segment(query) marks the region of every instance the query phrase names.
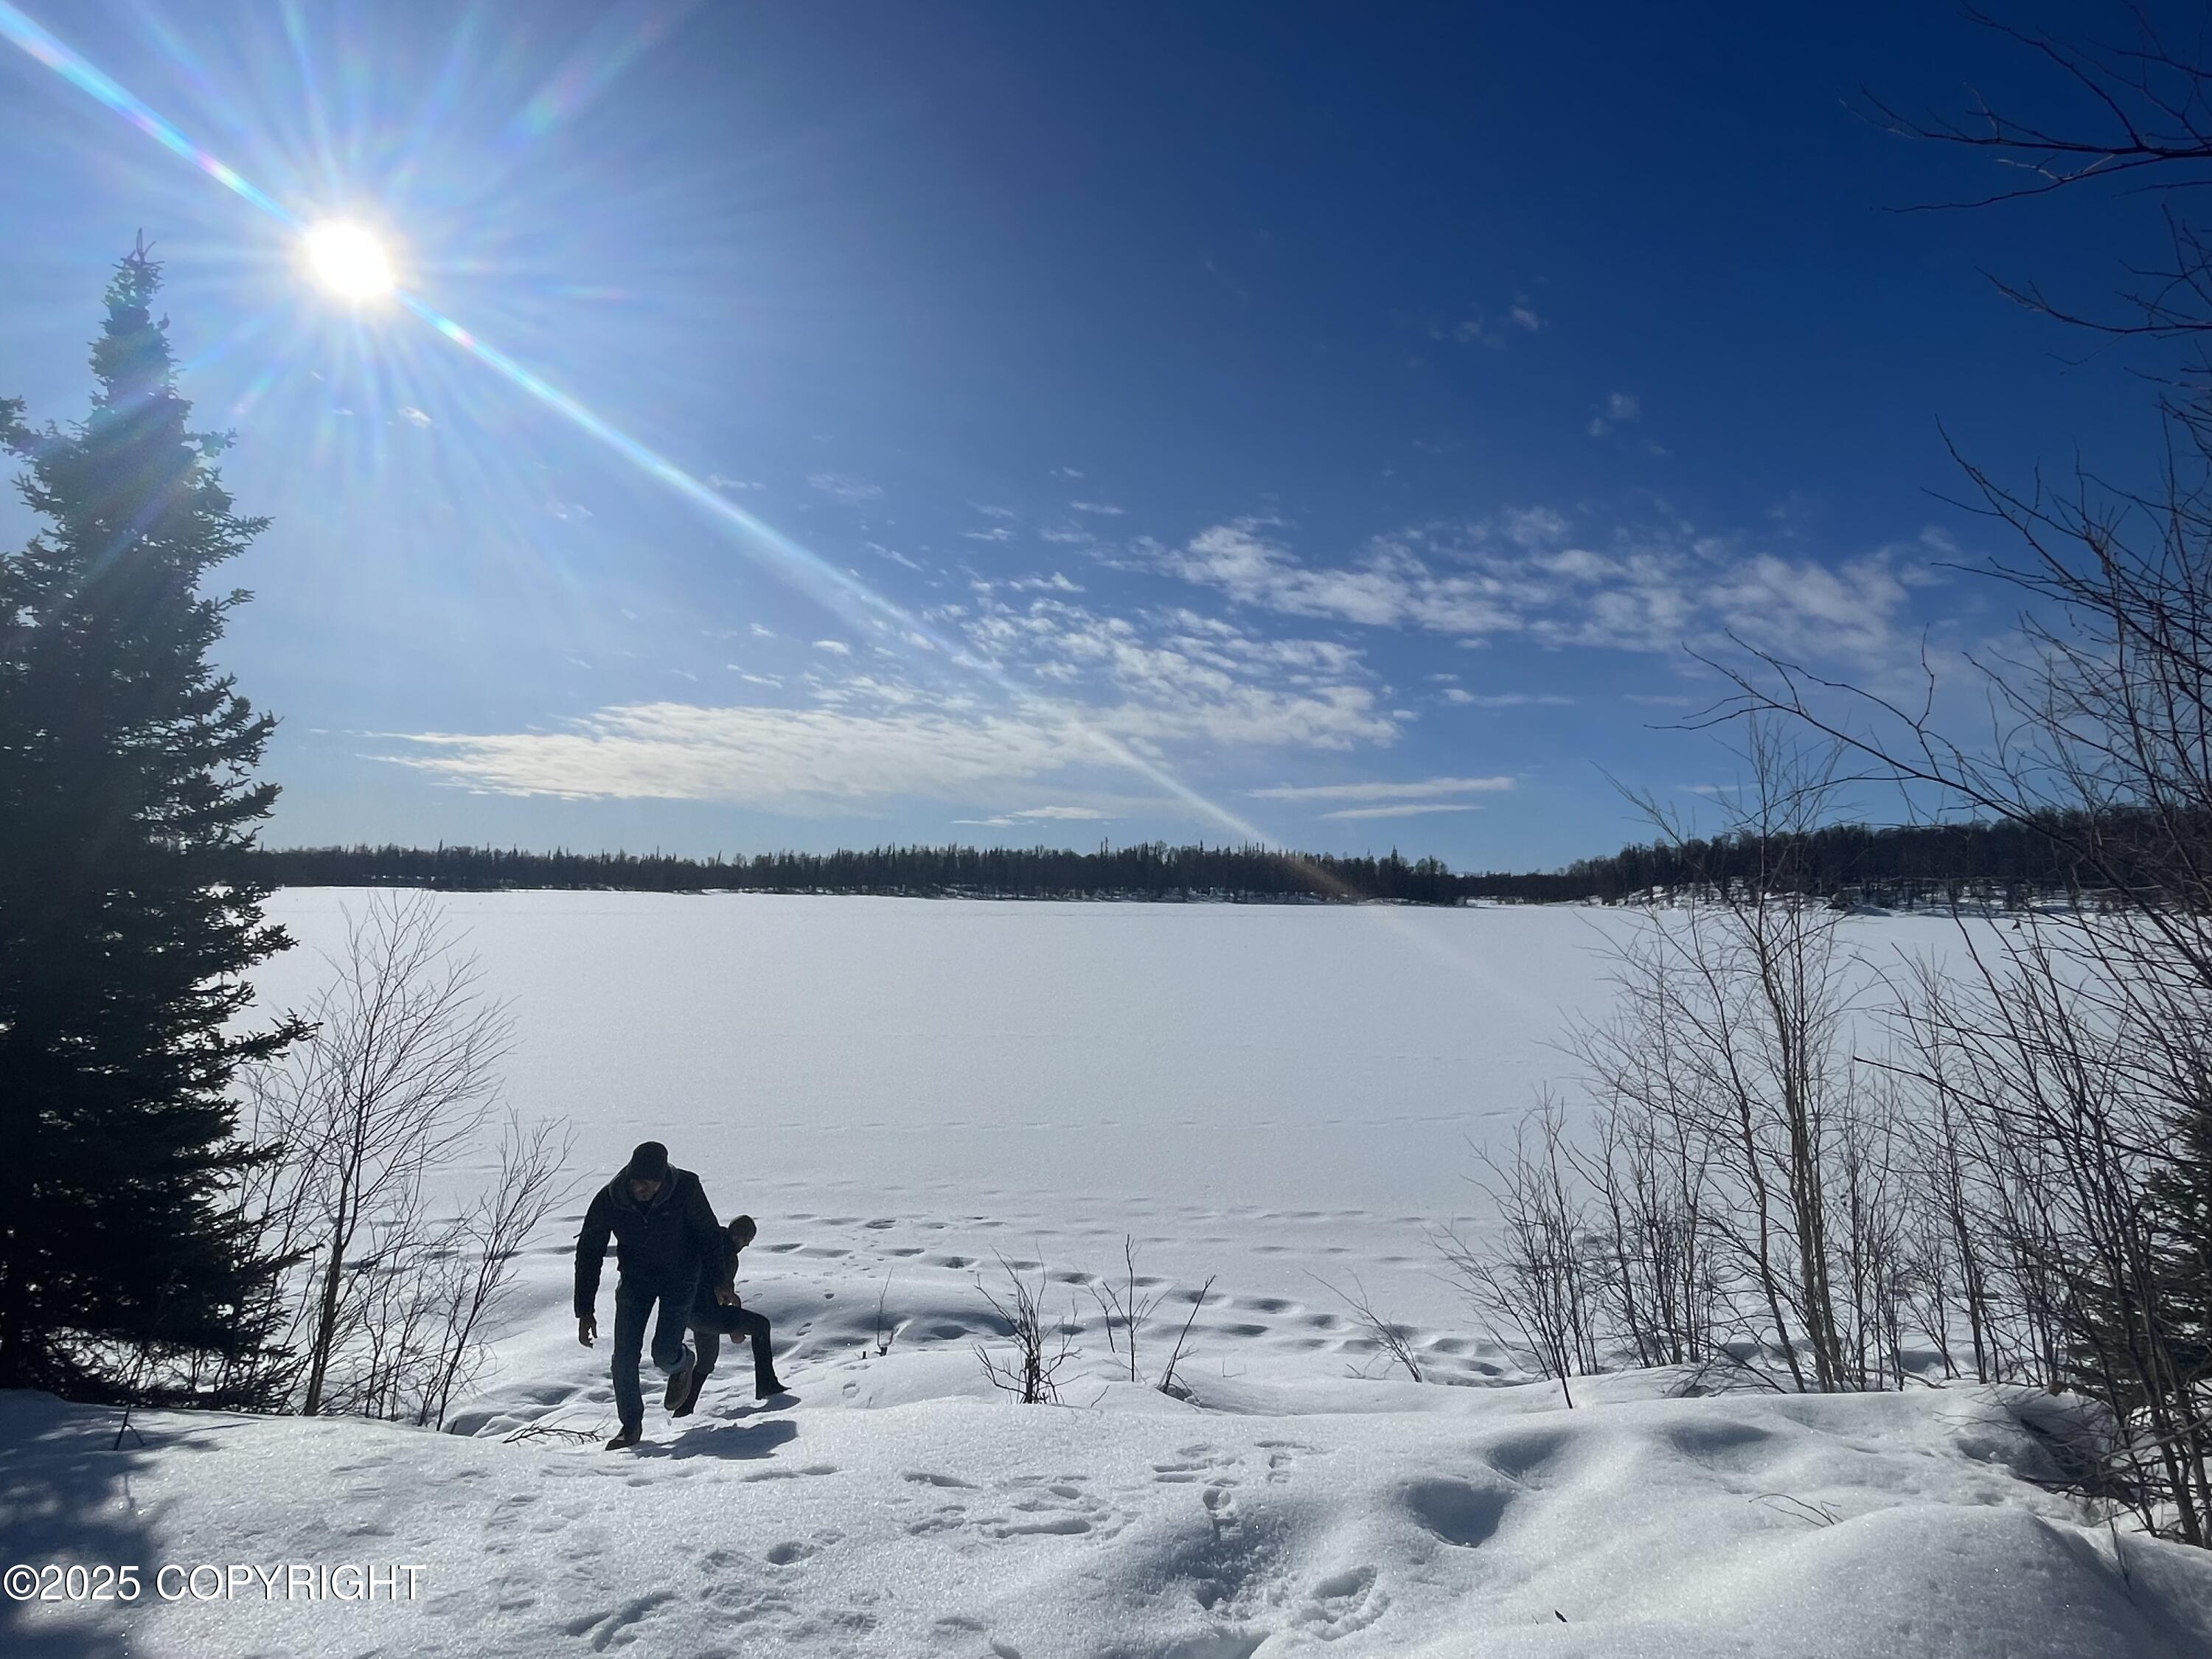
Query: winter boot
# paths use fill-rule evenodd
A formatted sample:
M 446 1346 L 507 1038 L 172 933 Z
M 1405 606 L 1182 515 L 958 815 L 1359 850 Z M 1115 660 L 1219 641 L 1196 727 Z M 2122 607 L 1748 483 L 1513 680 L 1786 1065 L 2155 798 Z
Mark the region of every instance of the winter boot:
M 702 1394 L 706 1378 L 705 1375 L 699 1373 L 695 1365 L 684 1398 L 672 1411 L 672 1415 L 677 1418 L 685 1418 L 692 1413 Z
M 682 1415 L 693 1395 L 693 1376 L 696 1368 L 695 1358 L 687 1357 L 685 1362 L 669 1376 L 664 1395 L 664 1407 L 671 1414 Z

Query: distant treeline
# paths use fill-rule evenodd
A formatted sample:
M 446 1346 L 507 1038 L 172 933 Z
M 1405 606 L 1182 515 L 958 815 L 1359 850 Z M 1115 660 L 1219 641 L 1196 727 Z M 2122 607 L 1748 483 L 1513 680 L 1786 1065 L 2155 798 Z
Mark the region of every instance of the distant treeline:
M 2078 884 L 2072 849 L 2092 832 L 2079 816 L 2051 814 L 2033 824 L 2008 821 L 1873 827 L 1852 823 L 1765 839 L 1752 834 L 1627 846 L 1615 854 L 1576 861 L 1561 874 L 1573 897 L 1609 901 L 1649 891 L 1677 891 L 1760 878 L 1790 890 L 1887 905 L 1984 896 L 2002 898 L 2070 891 Z M 2100 820 L 2095 832 L 2106 848 L 2135 828 L 2124 813 Z
M 2002 901 L 2070 889 L 2073 874 L 2064 850 L 2069 826 L 2056 820 L 2045 827 L 1986 823 L 1871 828 L 1850 823 L 1760 843 L 1750 836 L 1638 845 L 1547 872 L 1455 873 L 1437 859 L 1290 854 L 1255 845 L 1212 847 L 1146 842 L 1084 852 L 1061 848 L 896 846 L 822 854 L 781 852 L 733 858 L 465 848 L 356 847 L 258 850 L 255 876 L 283 886 L 427 886 L 457 890 L 588 889 L 678 892 L 710 890 L 898 896 L 1218 901 L 1378 901 L 1410 902 L 1615 901 L 1653 891 L 1680 891 L 1778 869 L 1794 891 L 1890 905 L 1983 896 Z
M 891 846 L 820 854 L 781 852 L 732 858 L 690 859 L 656 854 L 534 852 L 473 848 L 409 848 L 394 846 L 264 850 L 256 854 L 261 877 L 283 885 L 423 885 L 465 890 L 541 888 L 663 891 L 729 890 L 933 896 L 1271 900 L 1322 899 L 1456 903 L 1463 880 L 1437 860 L 1292 854 L 1258 847 L 1171 846 L 1150 842 L 1082 852 L 1062 848 Z

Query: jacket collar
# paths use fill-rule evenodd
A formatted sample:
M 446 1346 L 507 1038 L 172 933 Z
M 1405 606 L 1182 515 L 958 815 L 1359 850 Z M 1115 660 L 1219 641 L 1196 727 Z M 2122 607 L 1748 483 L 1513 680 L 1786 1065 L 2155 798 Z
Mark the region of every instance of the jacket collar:
M 609 1191 L 617 1204 L 641 1215 L 665 1207 L 672 1200 L 678 1182 L 685 1172 L 672 1167 L 652 1200 L 645 1205 L 638 1204 L 631 1196 L 626 1175 L 618 1172 L 610 1184 Z

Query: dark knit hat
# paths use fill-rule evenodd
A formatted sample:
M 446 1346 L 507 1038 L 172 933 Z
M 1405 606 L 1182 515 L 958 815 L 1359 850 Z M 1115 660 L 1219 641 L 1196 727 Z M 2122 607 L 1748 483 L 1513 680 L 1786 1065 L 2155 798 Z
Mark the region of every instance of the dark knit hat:
M 670 1166 L 666 1147 L 658 1141 L 647 1141 L 640 1144 L 635 1148 L 623 1171 L 624 1179 L 659 1182 L 667 1179 Z

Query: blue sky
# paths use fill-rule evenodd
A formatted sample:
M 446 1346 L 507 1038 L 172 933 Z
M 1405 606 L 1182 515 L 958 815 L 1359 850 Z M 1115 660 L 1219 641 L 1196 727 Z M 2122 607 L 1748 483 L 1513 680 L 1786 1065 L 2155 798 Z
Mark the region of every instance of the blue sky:
M 0 386 L 44 418 L 79 414 L 105 270 L 141 227 L 167 264 L 172 327 L 203 417 L 239 432 L 225 477 L 272 527 L 234 572 L 256 593 L 222 647 L 246 692 L 283 719 L 268 766 L 286 791 L 269 838 L 742 851 L 908 840 L 1267 839 L 1311 849 L 1433 851 L 1461 868 L 1540 867 L 1642 836 L 1613 780 L 1692 806 L 1730 770 L 1712 736 L 1674 728 L 1718 690 L 1692 657 L 1738 637 L 1880 686 L 2005 637 L 2003 592 L 1949 570 L 2005 548 L 1966 512 L 1944 438 L 2009 477 L 2083 459 L 2124 475 L 2154 432 L 2136 368 L 2002 301 L 1986 272 L 2095 303 L 2158 228 L 2142 202 L 2067 197 L 1976 213 L 1896 212 L 1993 188 L 1986 161 L 1885 135 L 1850 107 L 1865 86 L 1904 107 L 1958 109 L 1968 84 L 2050 111 L 2073 107 L 2023 55 L 1931 6 L 1585 8 L 380 3 L 72 3 L 24 9 L 299 221 L 353 218 L 390 238 L 406 289 L 570 400 L 582 423 L 393 304 L 350 308 L 304 277 L 296 233 L 23 52 L 0 44 Z

